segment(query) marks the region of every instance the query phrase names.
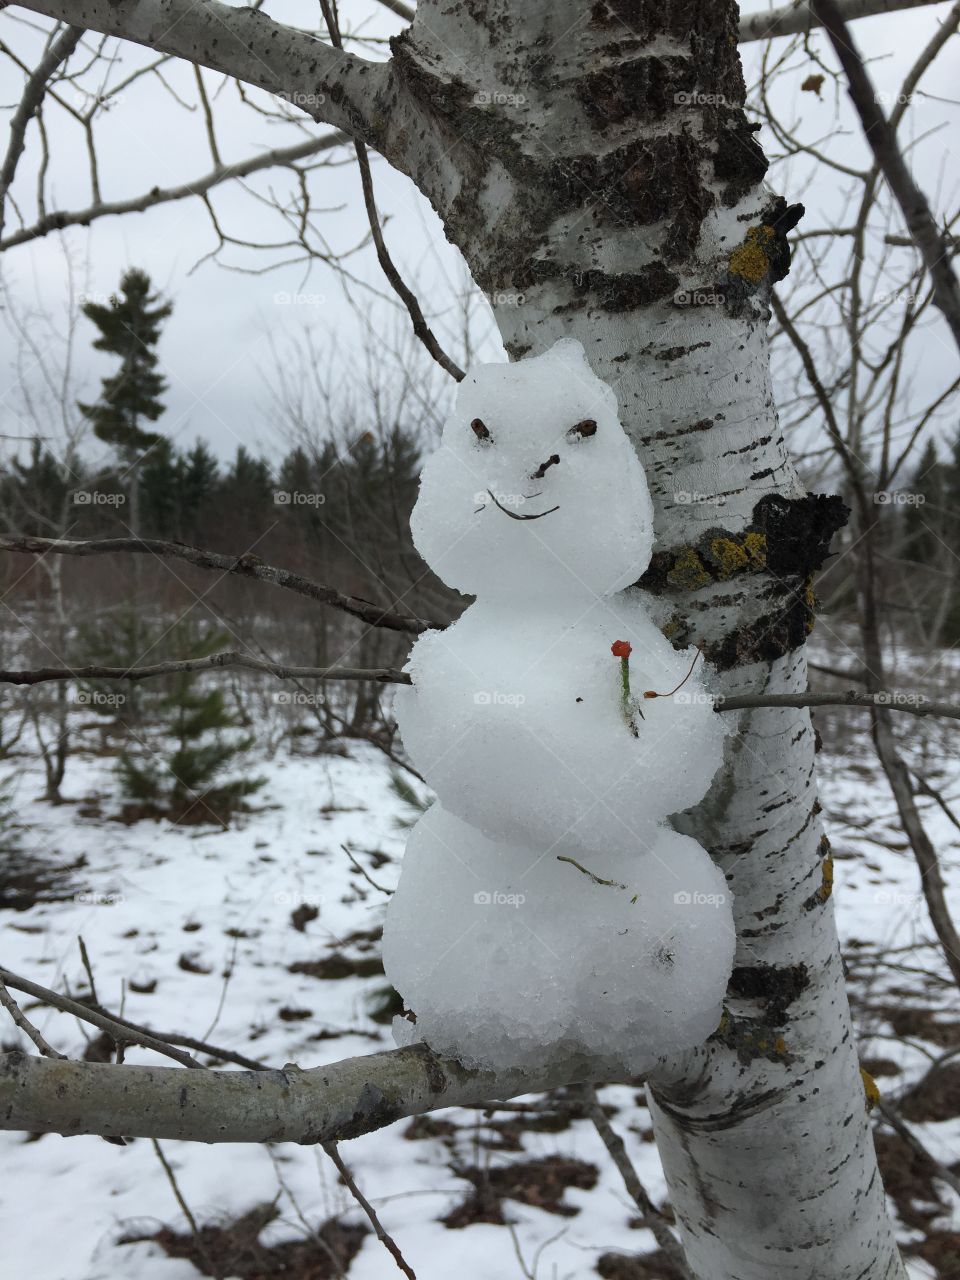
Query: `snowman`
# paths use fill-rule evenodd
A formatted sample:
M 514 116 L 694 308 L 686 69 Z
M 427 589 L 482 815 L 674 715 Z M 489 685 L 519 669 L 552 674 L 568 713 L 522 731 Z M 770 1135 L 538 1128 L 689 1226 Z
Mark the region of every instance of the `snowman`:
M 724 728 L 701 681 L 696 651 L 676 652 L 651 620 L 650 601 L 634 584 L 649 564 L 653 540 L 652 508 L 643 469 L 620 424 L 615 394 L 591 371 L 580 343 L 564 339 L 540 357 L 474 368 L 461 384 L 438 449 L 425 464 L 411 524 L 416 547 L 444 583 L 477 599 L 450 628 L 420 636 L 406 665 L 413 684 L 398 691 L 395 708 L 404 746 L 438 797 L 410 836 L 383 934 L 386 973 L 415 1017 L 396 1020 L 399 1041 L 417 1039 L 468 1064 L 508 1071 L 558 1058 L 607 1059 L 628 1074 L 641 1073 L 666 1054 L 701 1043 L 717 1026 L 735 948 L 730 896 L 722 875 L 699 843 L 673 830 L 668 817 L 702 799 L 720 763 Z

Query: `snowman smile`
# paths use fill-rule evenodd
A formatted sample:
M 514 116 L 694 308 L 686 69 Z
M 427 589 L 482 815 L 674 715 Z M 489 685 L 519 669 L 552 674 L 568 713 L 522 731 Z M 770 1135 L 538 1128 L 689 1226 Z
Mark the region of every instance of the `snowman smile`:
M 488 489 L 487 492 L 496 507 L 506 515 L 512 519 L 522 521 L 536 520 L 552 513 L 560 509 L 558 505 L 539 513 L 531 514 L 523 514 L 512 512 L 500 502 L 492 491 Z

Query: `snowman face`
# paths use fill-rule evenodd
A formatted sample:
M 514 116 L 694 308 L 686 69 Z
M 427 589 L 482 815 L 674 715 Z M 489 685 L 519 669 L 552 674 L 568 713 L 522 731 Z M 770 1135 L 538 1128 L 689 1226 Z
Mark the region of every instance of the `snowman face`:
M 592 373 L 579 342 L 564 339 L 541 356 L 509 364 L 477 366 L 460 385 L 454 410 L 444 427 L 439 450 L 426 462 L 411 525 L 417 549 L 446 584 L 464 593 L 503 598 L 606 596 L 634 582 L 647 566 L 652 548 L 652 508 L 642 468 L 618 418 L 616 398 L 612 390 Z

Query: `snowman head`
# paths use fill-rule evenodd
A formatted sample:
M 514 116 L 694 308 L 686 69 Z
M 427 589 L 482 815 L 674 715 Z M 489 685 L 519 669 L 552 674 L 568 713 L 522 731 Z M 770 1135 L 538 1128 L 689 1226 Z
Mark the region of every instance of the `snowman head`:
M 460 384 L 453 412 L 444 425 L 440 447 L 425 463 L 411 523 L 415 545 L 436 574 L 453 589 L 484 597 L 557 597 L 610 595 L 635 581 L 647 567 L 652 549 L 652 509 L 643 469 L 619 422 L 615 393 L 591 371 L 580 342 L 565 338 L 541 355 L 513 363 L 475 366 Z

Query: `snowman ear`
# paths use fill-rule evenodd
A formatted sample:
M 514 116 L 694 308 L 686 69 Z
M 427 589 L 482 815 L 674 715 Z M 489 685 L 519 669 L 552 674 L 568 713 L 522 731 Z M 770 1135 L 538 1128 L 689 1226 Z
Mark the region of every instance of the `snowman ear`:
M 475 418 L 470 422 L 471 429 L 478 440 L 482 442 L 491 442 L 492 438 L 491 433 L 484 423 L 480 418 Z
M 569 429 L 566 434 L 571 440 L 588 438 L 593 437 L 596 433 L 598 428 L 596 420 L 590 419 L 585 419 Z

